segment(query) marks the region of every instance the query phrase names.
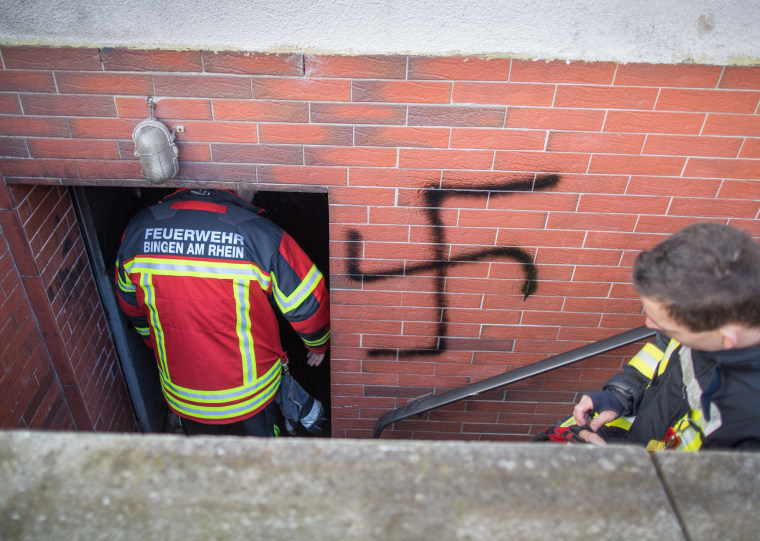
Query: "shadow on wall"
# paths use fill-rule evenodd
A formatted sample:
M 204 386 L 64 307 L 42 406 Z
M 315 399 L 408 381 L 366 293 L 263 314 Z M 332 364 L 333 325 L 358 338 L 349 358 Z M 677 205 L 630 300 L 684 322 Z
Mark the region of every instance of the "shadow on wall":
M 348 275 L 351 280 L 370 283 L 385 279 L 390 276 L 410 275 L 431 270 L 435 272 L 434 284 L 435 307 L 441 310 L 442 316 L 438 325 L 437 334 L 430 345 L 411 349 L 381 348 L 369 350 L 371 357 L 397 353 L 399 357 L 407 357 L 435 355 L 447 350 L 447 327 L 448 323 L 446 313 L 447 301 L 444 289 L 447 269 L 455 265 L 501 257 L 510 258 L 522 264 L 524 279 L 522 290 L 525 299 L 536 291 L 538 282 L 537 269 L 532 257 L 525 249 L 513 247 L 497 247 L 473 251 L 452 259 L 445 259 L 446 239 L 440 211 L 447 199 L 453 196 L 475 198 L 494 196 L 507 196 L 515 192 L 523 193 L 547 190 L 558 185 L 561 179 L 560 175 L 538 175 L 525 179 L 474 188 L 470 187 L 451 187 L 444 189 L 429 189 L 424 194 L 424 205 L 431 231 L 432 245 L 434 252 L 433 261 L 388 269 L 380 273 L 364 273 L 359 269 L 361 233 L 355 229 L 348 232 Z

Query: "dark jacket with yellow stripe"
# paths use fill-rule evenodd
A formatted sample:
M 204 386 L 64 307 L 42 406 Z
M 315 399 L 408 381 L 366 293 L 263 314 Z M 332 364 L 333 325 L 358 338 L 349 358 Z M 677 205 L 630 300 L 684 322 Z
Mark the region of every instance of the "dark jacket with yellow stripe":
M 160 203 L 138 213 L 127 226 L 117 258 L 116 281 L 120 306 L 154 351 L 157 360 L 163 393 L 171 409 L 180 416 L 211 424 L 225 424 L 252 417 L 272 401 L 279 385 L 282 350 L 274 304 L 290 323 L 310 350 L 323 353 L 329 346 L 329 296 L 323 275 L 288 234 L 261 215 L 261 211 L 229 192 L 218 190 L 179 190 Z
M 704 352 L 687 348 L 659 332 L 655 340 L 644 347 L 627 365 L 622 373 L 612 377 L 604 386 L 605 390 L 613 393 L 623 406 L 623 418 L 600 430 L 600 434 L 610 442 L 617 441 L 647 444 L 662 442 L 664 447 L 670 446 L 683 450 L 696 450 L 702 448 L 760 448 L 760 346 L 714 352 Z

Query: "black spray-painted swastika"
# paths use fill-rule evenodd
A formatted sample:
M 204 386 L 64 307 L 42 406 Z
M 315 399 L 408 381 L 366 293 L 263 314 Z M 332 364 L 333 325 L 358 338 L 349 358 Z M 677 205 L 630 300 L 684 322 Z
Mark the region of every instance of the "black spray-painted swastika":
M 447 269 L 453 265 L 501 257 L 511 258 L 522 264 L 524 278 L 522 289 L 525 299 L 537 290 L 537 269 L 530 254 L 525 249 L 514 247 L 496 247 L 472 251 L 454 258 L 446 258 L 445 253 L 446 246 L 445 231 L 441 218 L 441 209 L 447 199 L 454 196 L 461 197 L 469 197 L 508 196 L 512 193 L 535 192 L 550 189 L 560 182 L 560 175 L 537 175 L 529 178 L 498 184 L 475 187 L 459 187 L 453 186 L 442 189 L 430 188 L 424 193 L 425 205 L 425 212 L 428 216 L 431 229 L 433 261 L 387 269 L 379 273 L 363 273 L 359 267 L 361 234 L 356 230 L 350 230 L 347 235 L 348 245 L 348 275 L 351 280 L 368 283 L 375 282 L 391 276 L 410 275 L 431 270 L 435 272 L 434 283 L 435 307 L 441 310 L 442 316 L 438 325 L 437 334 L 428 346 L 410 349 L 388 348 L 373 349 L 368 352 L 373 356 L 395 354 L 401 357 L 435 355 L 447 350 L 447 329 L 448 323 L 446 313 L 447 302 L 444 290 Z

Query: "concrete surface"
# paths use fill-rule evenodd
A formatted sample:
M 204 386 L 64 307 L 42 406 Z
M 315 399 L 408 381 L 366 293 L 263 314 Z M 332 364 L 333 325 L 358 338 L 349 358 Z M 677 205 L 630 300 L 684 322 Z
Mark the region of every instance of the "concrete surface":
M 597 447 L 527 444 L 362 440 L 218 438 L 201 437 L 0 431 L 0 540 L 189 540 L 202 539 L 291 541 L 354 540 L 607 540 L 757 540 L 760 526 L 760 454 L 732 452 L 670 453 L 649 454 L 639 447 Z
M 760 455 L 755 453 L 723 452 L 703 452 L 689 455 L 661 453 L 655 455 L 655 460 L 690 540 L 695 541 L 723 539 L 730 540 L 760 540 Z
M 63 45 L 104 47 L 175 48 L 341 54 L 493 55 L 526 58 L 627 62 L 735 64 L 760 63 L 760 4 L 755 0 L 668 0 L 573 0 L 467 0 L 391 0 L 358 2 L 353 0 L 215 0 L 156 0 L 148 3 L 136 0 L 109 0 L 98 2 L 79 0 L 0 0 L 0 43 Z
M 684 539 L 683 532 L 654 462 L 643 449 L 631 447 L 597 447 L 526 444 L 360 440 L 219 438 L 160 435 L 126 435 L 0 431 L 0 538 L 4 540 L 59 539 L 73 540 L 198 539 L 253 540 L 429 540 Z M 682 514 L 688 518 L 696 506 L 689 497 L 696 487 L 709 493 L 705 477 L 669 479 L 671 490 L 685 492 Z M 734 470 L 746 493 L 757 493 L 757 475 L 748 478 L 745 471 L 759 466 L 757 457 L 741 455 L 742 461 Z M 680 467 L 679 457 L 667 457 L 661 468 L 678 476 L 681 470 L 710 469 L 710 457 Z M 748 524 L 732 529 L 728 507 L 720 537 L 733 540 L 732 532 L 753 531 L 757 517 L 737 517 Z M 720 480 L 720 492 L 731 492 L 733 475 Z M 737 462 L 729 455 L 720 457 L 721 469 Z

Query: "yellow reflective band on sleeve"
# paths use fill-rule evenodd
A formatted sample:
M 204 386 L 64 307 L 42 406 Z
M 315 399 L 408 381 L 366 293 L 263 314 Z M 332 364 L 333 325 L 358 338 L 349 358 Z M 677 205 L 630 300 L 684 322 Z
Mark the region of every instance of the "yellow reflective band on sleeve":
M 648 379 L 653 379 L 655 370 L 662 359 L 664 354 L 659 348 L 648 342 L 629 362 L 628 364 L 634 368 Z
M 621 428 L 625 430 L 629 430 L 636 417 L 620 417 L 612 421 L 605 424 L 605 426 L 616 427 Z M 558 426 L 563 427 L 568 427 L 576 424 L 574 417 L 570 417 Z M 598 414 L 596 413 L 592 416 L 595 418 Z
M 623 429 L 627 431 L 629 430 L 632 424 L 635 419 L 632 415 L 627 417 L 620 417 L 610 422 L 606 423 L 606 426 L 615 427 Z
M 321 272 L 317 269 L 316 265 L 312 265 L 312 267 L 296 289 L 289 295 L 285 295 L 280 289 L 277 283 L 276 276 L 272 275 L 274 287 L 273 289 L 274 297 L 283 315 L 299 307 L 317 286 L 323 278 Z
M 134 285 L 129 278 L 129 275 L 124 266 L 117 259 L 116 265 L 117 285 L 118 289 L 127 293 L 133 293 L 136 289 Z
M 133 293 L 136 289 L 135 285 L 130 281 L 129 282 L 127 278 L 122 272 L 117 272 L 118 279 L 117 283 L 119 290 L 120 290 L 126 293 Z
M 138 333 L 139 334 L 144 337 L 149 337 L 150 333 L 150 331 L 149 327 L 135 327 L 135 329 Z
M 318 347 L 323 345 L 328 342 L 328 341 L 330 337 L 330 331 L 328 331 L 325 335 L 318 339 L 314 340 L 304 340 L 304 343 L 309 346 L 314 347 Z

